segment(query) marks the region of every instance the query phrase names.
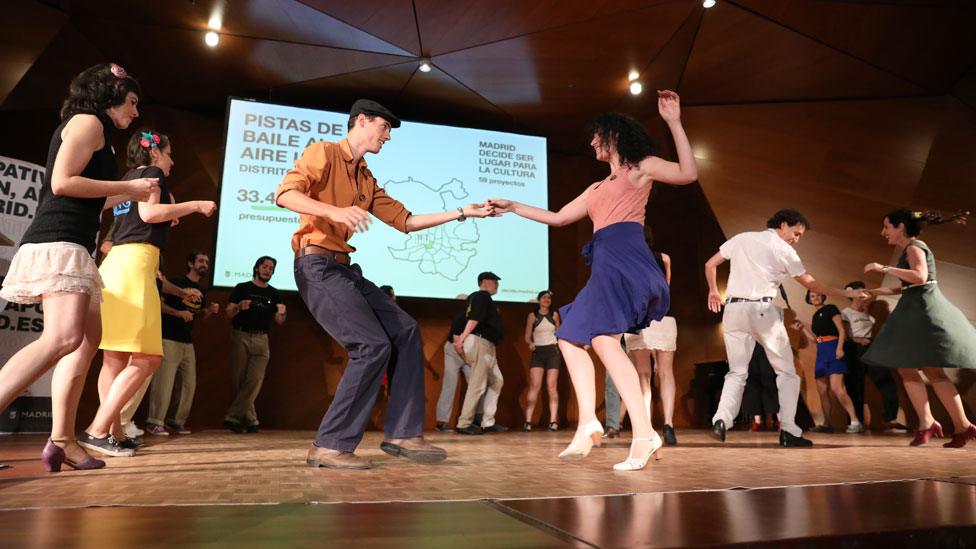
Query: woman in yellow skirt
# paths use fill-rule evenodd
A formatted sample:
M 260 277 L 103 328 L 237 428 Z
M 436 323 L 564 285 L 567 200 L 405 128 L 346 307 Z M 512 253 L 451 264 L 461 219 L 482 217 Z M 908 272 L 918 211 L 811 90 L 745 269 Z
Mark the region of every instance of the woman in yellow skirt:
M 150 130 L 144 130 L 133 135 L 127 146 L 127 164 L 131 169 L 123 179 L 151 177 L 158 178 L 160 188 L 145 202 L 124 202 L 113 209 L 116 219 L 114 244 L 99 269 L 104 285 L 102 311 L 102 337 L 100 347 L 104 352 L 98 387 L 101 404 L 92 422 L 78 440 L 83 447 L 113 456 L 130 456 L 135 454 L 135 444 L 124 436 L 119 419 L 121 409 L 158 367 L 162 357 L 162 340 L 160 298 L 157 282 L 160 252 L 165 246 L 170 225 L 174 220 L 192 213 L 212 215 L 216 209 L 213 201 L 194 201 L 173 204 L 166 180 L 174 163 L 170 141 L 166 136 Z

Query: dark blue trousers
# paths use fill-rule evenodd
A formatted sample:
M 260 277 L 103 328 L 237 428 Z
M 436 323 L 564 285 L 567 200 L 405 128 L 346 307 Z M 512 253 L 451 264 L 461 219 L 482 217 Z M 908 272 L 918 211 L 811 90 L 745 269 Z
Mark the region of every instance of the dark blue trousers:
M 349 360 L 332 402 L 321 421 L 315 441 L 316 446 L 350 452 L 355 450 L 362 438 L 377 397 L 382 378 L 392 360 L 394 368 L 384 426 L 386 439 L 422 436 L 424 417 L 424 361 L 419 324 L 375 285 L 364 277 L 358 265 L 345 266 L 323 255 L 308 255 L 296 259 L 294 272 L 299 292 L 309 310 L 326 332 L 348 351 Z

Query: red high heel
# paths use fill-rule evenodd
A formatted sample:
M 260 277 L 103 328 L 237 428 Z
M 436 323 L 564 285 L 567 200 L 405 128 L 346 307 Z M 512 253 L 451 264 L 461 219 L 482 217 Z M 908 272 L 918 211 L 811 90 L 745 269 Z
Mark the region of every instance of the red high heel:
M 947 448 L 961 448 L 965 446 L 969 440 L 976 439 L 976 426 L 971 424 L 968 428 L 961 433 L 954 434 L 950 442 L 944 444 L 943 446 Z
M 917 431 L 915 438 L 911 441 L 910 446 L 918 446 L 926 444 L 934 436 L 940 438 L 944 437 L 943 429 L 941 425 L 938 421 L 933 421 L 933 424 L 927 429 Z

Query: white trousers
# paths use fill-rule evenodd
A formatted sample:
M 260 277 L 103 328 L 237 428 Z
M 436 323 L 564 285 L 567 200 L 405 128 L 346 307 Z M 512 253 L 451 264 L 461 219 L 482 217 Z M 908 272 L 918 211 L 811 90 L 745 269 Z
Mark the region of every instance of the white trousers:
M 461 358 L 451 342 L 446 342 L 444 346 L 444 368 L 441 389 L 436 408 L 436 421 L 446 423 L 450 422 L 458 381 L 458 374 L 462 373 L 466 381 L 469 379 L 470 367 Z M 484 415 L 487 410 L 489 416 L 493 418 L 497 408 L 500 393 L 490 386 L 488 386 L 477 408 L 478 413 Z M 495 374 L 501 378 L 501 373 L 499 369 Z M 496 363 L 495 369 L 499 368 Z
M 777 375 L 777 386 L 779 399 L 782 430 L 796 436 L 802 436 L 802 430 L 794 423 L 800 389 L 800 378 L 796 373 L 793 356 L 784 322 L 782 309 L 772 303 L 750 302 L 727 303 L 723 316 L 724 338 L 730 370 L 725 379 L 718 410 L 711 421 L 723 420 L 727 427 L 731 427 L 739 412 L 752 354 L 757 343 L 763 347 L 769 361 Z

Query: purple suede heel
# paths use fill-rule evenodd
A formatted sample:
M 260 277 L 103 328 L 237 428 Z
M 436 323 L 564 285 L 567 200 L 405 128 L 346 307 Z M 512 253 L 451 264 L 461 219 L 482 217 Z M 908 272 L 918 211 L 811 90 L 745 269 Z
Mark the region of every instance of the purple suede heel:
M 55 444 L 53 440 L 49 439 L 42 452 L 41 460 L 48 472 L 60 472 L 63 464 L 65 464 L 77 470 L 90 470 L 105 467 L 105 461 L 94 458 L 86 454 L 86 458 L 79 462 L 75 462 L 68 458 L 63 449 Z

